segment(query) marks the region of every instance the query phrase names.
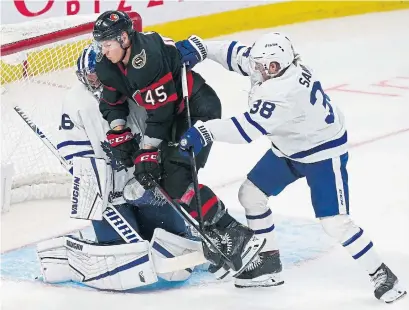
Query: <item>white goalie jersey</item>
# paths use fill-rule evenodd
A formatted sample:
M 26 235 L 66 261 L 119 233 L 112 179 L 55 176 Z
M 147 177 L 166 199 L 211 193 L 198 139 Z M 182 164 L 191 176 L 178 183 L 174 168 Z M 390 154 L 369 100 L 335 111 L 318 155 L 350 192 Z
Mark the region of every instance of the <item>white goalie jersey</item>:
M 112 204 L 119 204 L 126 203 L 122 196 L 122 192 L 125 185 L 133 176 L 134 167 L 128 168 L 114 158 L 109 144 L 106 138 L 106 132 L 110 130 L 109 124 L 103 119 L 99 110 L 98 100 L 92 94 L 84 85 L 78 84 L 69 91 L 63 102 L 61 119 L 59 140 L 57 146 L 59 153 L 68 161 L 72 163 L 73 157 L 92 157 L 104 159 L 111 164 L 113 172 L 113 181 Z M 145 126 L 146 113 L 145 109 L 141 108 L 134 104 L 129 105 L 130 111 L 127 121 L 127 125 L 131 128 L 132 132 L 142 140 Z
M 110 130 L 109 124 L 101 117 L 98 101 L 84 85 L 80 84 L 71 89 L 63 102 L 60 129 L 60 140 L 57 147 L 60 155 L 72 165 L 73 183 L 71 217 L 96 221 L 105 220 L 124 240 L 124 244 L 100 243 L 84 239 L 81 234 L 61 236 L 40 242 L 37 246 L 37 252 L 40 263 L 43 280 L 49 283 L 57 283 L 69 281 L 79 282 L 98 289 L 122 291 L 156 283 L 159 278 L 169 281 L 183 281 L 189 278 L 194 267 L 205 263 L 201 242 L 192 240 L 170 233 L 159 227 L 155 228 L 150 241 L 146 240 L 127 222 L 127 218 L 114 206 L 126 203 L 123 194 L 126 183 L 133 178 L 134 168 L 127 168 L 115 160 L 106 137 L 106 132 Z M 142 139 L 145 127 L 146 113 L 145 109 L 131 103 L 127 124 L 133 133 Z M 130 195 L 137 202 L 123 207 L 127 209 L 137 205 L 141 208 L 155 206 L 151 191 L 145 191 L 139 195 Z M 132 190 L 139 194 L 137 182 L 133 180 Z M 106 180 L 112 180 L 108 188 Z M 114 196 L 107 199 L 110 194 Z M 145 206 L 140 205 L 141 200 Z
M 206 122 L 206 126 L 211 132 L 215 140 L 232 143 L 249 143 L 263 135 L 267 136 L 272 144 L 272 150 L 278 157 L 286 157 L 299 162 L 309 163 L 323 160 L 344 154 L 347 150 L 347 133 L 345 128 L 343 113 L 333 104 L 325 93 L 320 82 L 308 67 L 299 62 L 291 65 L 282 76 L 270 79 L 261 83 L 252 76 L 250 63 L 248 58 L 251 48 L 235 41 L 205 41 L 208 48 L 208 58 L 221 64 L 227 69 L 251 78 L 251 89 L 248 100 L 250 110 L 235 117 L 222 120 L 213 120 Z

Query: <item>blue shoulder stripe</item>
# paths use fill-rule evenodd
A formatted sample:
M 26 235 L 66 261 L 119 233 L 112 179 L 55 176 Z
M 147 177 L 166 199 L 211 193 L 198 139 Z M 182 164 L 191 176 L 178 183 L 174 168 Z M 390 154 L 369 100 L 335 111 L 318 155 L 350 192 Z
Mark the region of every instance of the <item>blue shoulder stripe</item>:
M 231 63 L 232 55 L 234 47 L 237 43 L 237 41 L 232 41 L 228 49 L 227 58 L 227 63 L 230 71 L 234 71 Z

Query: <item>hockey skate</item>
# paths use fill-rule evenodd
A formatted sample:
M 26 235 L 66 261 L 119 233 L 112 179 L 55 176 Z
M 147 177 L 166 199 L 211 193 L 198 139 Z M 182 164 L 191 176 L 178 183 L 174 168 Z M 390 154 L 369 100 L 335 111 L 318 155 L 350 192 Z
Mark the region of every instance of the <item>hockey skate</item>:
M 279 251 L 272 251 L 270 252 L 265 252 L 258 255 L 236 279 L 235 281 L 235 285 L 237 288 L 260 287 L 268 287 L 281 285 L 285 282 L 281 278 L 282 265 L 281 263 Z
M 212 266 L 210 272 L 220 270 L 221 274 L 217 274 L 216 277 L 220 279 L 224 278 L 228 275 L 237 276 L 249 265 L 265 245 L 265 239 L 260 239 L 255 236 L 253 231 L 235 220 L 232 221 L 224 228 L 213 225 L 207 228 L 209 237 L 213 240 L 215 244 L 229 260 L 225 260 L 208 245 L 204 248 L 205 256 L 214 266 Z
M 375 288 L 374 294 L 376 298 L 381 300 L 387 303 L 391 303 L 403 297 L 407 293 L 405 290 L 398 286 L 398 280 L 395 274 L 383 263 L 382 264 L 372 276 L 371 274 L 371 280 L 374 284 Z

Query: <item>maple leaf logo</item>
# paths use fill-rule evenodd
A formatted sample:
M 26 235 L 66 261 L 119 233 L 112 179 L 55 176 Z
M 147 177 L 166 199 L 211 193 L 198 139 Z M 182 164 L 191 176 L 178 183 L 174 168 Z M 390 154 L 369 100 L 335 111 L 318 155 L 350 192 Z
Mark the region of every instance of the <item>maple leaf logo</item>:
M 111 164 L 111 166 L 113 170 L 118 172 L 123 170 L 127 171 L 127 169 L 125 165 L 120 161 L 114 157 L 111 146 L 110 146 L 109 142 L 105 141 L 104 140 L 101 144 L 102 149 L 105 153 L 109 160 Z

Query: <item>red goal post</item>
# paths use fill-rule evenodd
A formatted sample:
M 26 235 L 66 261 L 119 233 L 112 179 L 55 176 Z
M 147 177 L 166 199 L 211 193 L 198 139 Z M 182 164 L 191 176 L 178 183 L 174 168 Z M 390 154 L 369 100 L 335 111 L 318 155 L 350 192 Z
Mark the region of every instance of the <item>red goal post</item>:
M 61 116 L 61 106 L 64 95 L 74 84 L 79 83 L 75 74 L 75 63 L 81 52 L 92 39 L 93 20 L 97 18 L 93 16 L 85 22 L 68 21 L 73 26 L 66 26 L 66 22 L 54 21 L 54 29 L 41 29 L 41 34 L 28 37 L 24 37 L 31 29 L 44 27 L 43 23 L 36 22 L 27 26 L 22 31 L 17 24 L 15 31 L 12 27 L 8 36 L 12 36 L 12 42 L 1 45 L 0 73 L 1 79 L 1 160 L 2 171 L 14 171 L 11 182 L 3 182 L 3 178 L 11 178 L 6 175 L 2 176 L 2 198 L 10 195 L 9 199 L 2 199 L 2 211 L 4 201 L 14 203 L 35 199 L 65 197 L 69 197 L 70 187 L 70 177 L 62 168 L 59 163 L 12 108 L 18 104 L 52 141 L 57 132 Z M 134 30 L 142 31 L 142 21 L 140 15 L 135 12 L 128 12 L 134 23 Z M 11 184 L 11 191 L 3 188 L 3 184 Z M 13 41 L 14 36 L 19 39 Z

